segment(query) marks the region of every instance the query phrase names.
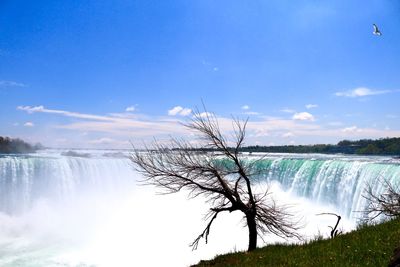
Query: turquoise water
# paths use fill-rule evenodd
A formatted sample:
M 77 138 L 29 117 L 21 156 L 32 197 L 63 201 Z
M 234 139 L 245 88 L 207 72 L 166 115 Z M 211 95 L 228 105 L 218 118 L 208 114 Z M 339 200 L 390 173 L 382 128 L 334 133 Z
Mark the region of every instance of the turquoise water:
M 292 192 L 299 196 L 304 197 L 316 202 L 331 204 L 337 207 L 344 215 L 351 216 L 353 212 L 363 210 L 367 204 L 365 200 L 362 196 L 367 184 L 371 184 L 375 193 L 381 193 L 385 190 L 380 182 L 385 179 L 395 184 L 400 183 L 400 162 L 389 157 L 359 157 L 337 156 L 332 157 L 319 155 L 301 156 L 303 155 L 271 155 L 258 162 L 255 166 L 259 171 L 258 179 L 268 181 L 278 181 L 282 185 L 284 189 Z

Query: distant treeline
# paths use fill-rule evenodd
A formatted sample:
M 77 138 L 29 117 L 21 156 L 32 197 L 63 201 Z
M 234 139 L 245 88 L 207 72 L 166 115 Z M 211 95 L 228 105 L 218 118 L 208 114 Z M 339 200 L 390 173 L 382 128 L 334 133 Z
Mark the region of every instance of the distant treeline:
M 5 154 L 12 153 L 31 153 L 36 151 L 39 149 L 43 148 L 41 144 L 32 145 L 22 140 L 17 138 L 15 139 L 7 137 L 4 137 L 0 136 L 0 153 L 7 153 Z
M 356 141 L 352 141 L 346 140 L 341 141 L 335 145 L 326 144 L 308 145 L 304 145 L 264 146 L 251 146 L 243 147 L 241 151 L 244 152 L 260 152 L 283 153 L 324 153 L 328 154 L 339 153 L 348 154 L 371 155 L 400 155 L 400 138 L 385 138 L 376 140 L 366 139 Z
M 340 153 L 345 154 L 372 155 L 387 155 L 400 156 L 400 138 L 383 138 L 377 140 L 365 139 L 354 141 L 345 140 L 341 141 L 335 145 L 331 144 L 302 145 L 265 146 L 261 146 L 259 145 L 242 147 L 240 152 L 252 152 L 287 153 L 311 153 L 334 154 Z M 215 151 L 207 148 L 199 148 L 195 151 L 205 152 Z

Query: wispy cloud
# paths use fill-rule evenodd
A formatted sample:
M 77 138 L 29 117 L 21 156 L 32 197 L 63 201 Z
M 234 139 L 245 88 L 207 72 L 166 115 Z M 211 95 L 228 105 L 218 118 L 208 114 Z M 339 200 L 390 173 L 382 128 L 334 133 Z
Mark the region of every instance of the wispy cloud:
M 210 117 L 216 116 L 212 113 L 208 112 L 201 112 L 199 115 L 199 117 L 203 118 Z
M 296 111 L 292 109 L 288 108 L 284 108 L 280 110 L 281 112 L 288 113 L 295 113 Z
M 88 132 L 107 133 L 116 136 L 124 136 L 128 138 L 132 136 L 137 137 L 148 137 L 160 135 L 177 134 L 187 133 L 183 127 L 179 125 L 178 120 L 172 120 L 164 118 L 149 118 L 145 116 L 139 120 L 140 116 L 118 116 L 121 114 L 97 115 L 74 112 L 64 110 L 48 109 L 43 106 L 18 106 L 17 110 L 25 111 L 30 114 L 37 113 L 42 113 L 58 115 L 59 116 L 76 118 L 82 120 L 76 122 L 59 125 L 52 125 L 53 128 L 73 130 L 75 131 Z
M 181 116 L 175 117 L 155 117 L 137 114 L 124 113 L 132 116 L 119 116 L 119 114 L 97 115 L 54 109 L 49 109 L 42 106 L 20 106 L 16 108 L 31 115 L 39 113 L 70 118 L 74 118 L 73 122 L 66 120 L 63 124 L 60 119 L 57 125 L 48 125 L 47 131 L 54 131 L 54 137 L 51 141 L 50 135 L 46 135 L 46 139 L 36 140 L 48 144 L 52 142 L 57 145 L 56 138 L 65 138 L 69 141 L 61 146 L 102 147 L 118 147 L 125 148 L 129 147 L 127 141 L 132 140 L 139 148 L 144 140 L 151 140 L 154 136 L 158 139 L 166 140 L 170 135 L 178 137 L 189 136 L 191 132 L 184 128 L 181 123 L 188 117 Z M 321 125 L 316 122 L 312 114 L 304 112 L 294 114 L 292 118 L 285 119 L 274 117 L 257 117 L 249 121 L 247 125 L 248 137 L 248 144 L 267 144 L 271 142 L 285 143 L 288 138 L 296 137 L 296 142 L 301 143 L 305 140 L 317 140 L 321 138 L 328 138 L 339 141 L 344 138 L 372 138 L 400 136 L 400 131 L 387 129 L 365 128 L 360 128 L 356 126 L 344 127 L 338 124 L 333 125 Z M 223 133 L 230 133 L 232 129 L 232 118 L 226 117 L 218 117 L 218 123 Z M 201 116 L 205 116 L 210 113 L 201 113 Z
M 242 111 L 243 109 L 243 113 L 244 115 L 253 116 L 257 116 L 262 114 L 259 112 L 254 111 L 250 111 L 251 107 L 248 105 L 244 105 L 242 106 L 241 107 Z
M 350 126 L 352 127 L 347 127 L 342 129 L 342 132 L 345 133 L 358 133 L 362 132 L 362 129 L 360 129 L 356 126 Z
M 23 125 L 26 127 L 33 127 L 34 125 L 34 123 L 32 122 L 27 122 Z
M 22 83 L 14 81 L 0 80 L 0 88 L 11 87 L 26 87 L 26 85 Z
M 127 147 L 128 147 L 130 143 L 127 141 L 122 141 L 111 138 L 106 137 L 102 137 L 104 138 L 94 139 L 89 141 L 90 144 L 97 145 L 104 145 L 108 146 L 112 145 L 117 146 L 124 145 Z
M 316 104 L 308 104 L 304 106 L 308 109 L 316 108 L 319 106 Z
M 44 106 L 19 106 L 18 105 L 17 110 L 21 110 L 26 111 L 31 114 L 31 113 L 38 112 L 43 112 L 44 108 Z
M 382 130 L 381 129 L 369 128 L 361 128 L 355 125 L 352 126 L 343 128 L 338 131 L 335 131 L 338 136 L 342 136 L 347 138 L 350 136 L 354 138 L 360 139 L 365 138 L 373 138 L 392 137 L 398 137 L 400 133 L 400 131 L 392 130 L 388 127 Z
M 172 108 L 173 109 L 168 110 L 168 115 L 173 116 L 179 115 L 183 116 L 187 116 L 191 114 L 192 110 L 188 108 L 184 108 L 180 106 L 176 106 Z
M 260 115 L 261 113 L 253 111 L 247 111 L 243 113 L 246 115 Z
M 313 115 L 307 112 L 301 112 L 299 113 L 295 113 L 292 118 L 293 120 L 308 121 L 314 121 L 315 119 Z
M 294 137 L 294 134 L 292 132 L 288 132 L 286 133 L 285 133 L 281 136 L 285 138 L 290 138 Z
M 374 90 L 364 87 L 359 87 L 351 90 L 339 92 L 336 92 L 335 95 L 339 97 L 347 97 L 354 98 L 368 96 L 376 95 L 380 95 L 395 92 L 392 90 Z
M 265 137 L 270 135 L 269 131 L 266 129 L 255 129 L 253 130 L 254 134 L 253 135 L 258 138 L 261 137 Z
M 128 112 L 134 112 L 136 110 L 135 106 L 130 106 L 126 108 L 125 111 Z
M 18 106 L 16 110 L 20 110 L 25 111 L 31 114 L 36 112 L 45 113 L 56 114 L 63 115 L 68 117 L 72 117 L 76 118 L 93 120 L 108 121 L 112 120 L 114 119 L 106 116 L 101 116 L 88 114 L 73 112 L 61 110 L 48 109 L 41 105 L 39 106 Z

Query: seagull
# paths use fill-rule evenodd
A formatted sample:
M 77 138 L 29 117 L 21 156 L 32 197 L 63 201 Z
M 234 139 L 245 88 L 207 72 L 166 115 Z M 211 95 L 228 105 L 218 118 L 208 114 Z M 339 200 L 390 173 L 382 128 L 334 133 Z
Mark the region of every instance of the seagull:
M 374 35 L 381 36 L 382 34 L 378 28 L 376 24 L 373 24 L 374 31 L 373 32 Z

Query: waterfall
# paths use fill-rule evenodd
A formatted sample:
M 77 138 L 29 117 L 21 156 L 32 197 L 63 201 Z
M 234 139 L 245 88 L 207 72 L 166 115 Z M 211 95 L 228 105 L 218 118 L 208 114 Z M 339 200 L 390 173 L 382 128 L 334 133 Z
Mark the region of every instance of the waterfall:
M 39 153 L 20 155 L 0 155 L 0 266 L 20 266 L 61 267 L 94 266 L 98 267 L 121 266 L 184 266 L 237 249 L 245 249 L 247 244 L 247 233 L 243 227 L 242 215 L 237 213 L 221 214 L 216 222 L 210 237 L 210 242 L 194 252 L 187 246 L 204 226 L 203 215 L 210 208 L 201 197 L 188 201 L 185 192 L 166 196 L 158 196 L 154 187 L 138 187 L 140 176 L 135 172 L 126 152 L 104 151 L 69 151 L 47 150 Z M 370 183 L 376 192 L 384 192 L 378 179 L 385 178 L 395 183 L 400 182 L 400 161 L 385 157 L 366 157 L 284 154 L 261 155 L 244 155 L 244 160 L 252 161 L 257 160 L 255 166 L 261 173 L 255 177 L 254 185 L 263 188 L 266 181 L 271 182 L 271 191 L 279 203 L 297 204 L 297 213 L 309 219 L 302 234 L 311 238 L 317 233 L 328 233 L 327 226 L 332 224 L 330 216 L 315 216 L 316 213 L 333 211 L 345 215 L 340 225 L 346 231 L 354 228 L 354 219 L 350 218 L 353 211 L 360 210 L 367 204 L 362 196 L 366 183 Z M 272 242 L 280 241 L 271 235 L 266 239 Z M 153 258 L 155 251 L 162 256 Z
M 338 208 L 342 215 L 350 217 L 359 217 L 360 214 L 353 214 L 355 212 L 364 210 L 367 204 L 366 199 L 362 196 L 367 185 L 371 185 L 374 192 L 378 194 L 383 193 L 385 189 L 382 185 L 382 180 L 385 179 L 395 184 L 400 183 L 400 164 L 394 160 L 382 157 L 352 157 L 336 156 L 332 157 L 320 155 L 316 158 L 308 156 L 290 156 L 274 155 L 276 156 L 267 157 L 257 162 L 255 166 L 260 172 L 259 179 L 263 180 L 280 182 L 284 189 L 299 196 L 304 197 L 321 204 L 330 204 Z
M 103 156 L 111 154 L 97 152 L 92 155 L 86 154 L 71 156 L 67 153 L 52 151 L 42 154 L 0 156 L 0 211 L 10 214 L 17 214 L 28 210 L 33 202 L 44 197 L 57 201 L 67 201 L 80 193 L 95 192 L 105 194 L 118 192 L 128 185 L 134 186 L 137 176 L 127 155 L 119 154 L 115 157 Z M 336 206 L 342 214 L 351 217 L 353 211 L 361 211 L 367 204 L 362 195 L 367 184 L 371 184 L 375 193 L 382 193 L 384 189 L 379 179 L 386 179 L 394 183 L 400 182 L 400 165 L 398 161 L 385 157 L 359 157 L 283 154 L 271 154 L 258 161 L 255 166 L 260 172 L 258 179 L 269 181 L 277 181 L 282 185 L 283 189 L 321 204 L 330 204 Z M 254 156 L 246 158 L 254 161 Z
M 94 192 L 104 194 L 111 194 L 119 191 L 128 185 L 133 186 L 137 178 L 130 161 L 127 157 L 114 158 L 106 157 L 77 157 L 65 156 L 59 153 L 53 153 L 24 155 L 6 155 L 0 156 L 0 211 L 10 214 L 19 214 L 28 211 L 34 202 L 43 198 L 55 201 L 67 201 L 77 196 L 77 194 Z

